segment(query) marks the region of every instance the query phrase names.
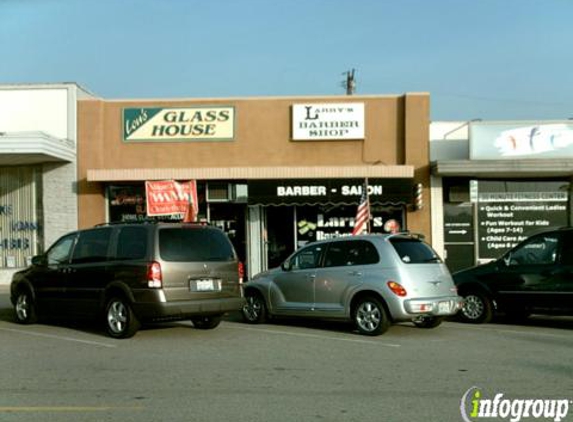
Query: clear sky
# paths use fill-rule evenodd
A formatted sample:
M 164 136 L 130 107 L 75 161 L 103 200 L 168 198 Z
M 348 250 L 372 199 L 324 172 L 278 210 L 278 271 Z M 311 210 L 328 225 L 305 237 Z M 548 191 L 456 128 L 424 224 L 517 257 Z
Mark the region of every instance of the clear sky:
M 346 70 L 356 69 L 356 94 L 376 95 L 429 92 L 431 96 L 431 120 L 450 120 L 567 119 L 573 117 L 573 0 L 0 0 L 0 84 L 62 82 L 75 82 L 101 97 L 108 99 L 337 95 L 346 93 L 341 84 Z

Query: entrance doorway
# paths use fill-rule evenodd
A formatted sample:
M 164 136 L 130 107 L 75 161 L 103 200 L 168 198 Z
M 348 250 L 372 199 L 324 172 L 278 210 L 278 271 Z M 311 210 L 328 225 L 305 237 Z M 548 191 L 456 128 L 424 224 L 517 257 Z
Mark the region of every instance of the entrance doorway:
M 295 249 L 294 218 L 294 206 L 268 206 L 266 209 L 267 236 L 268 268 L 278 267 Z

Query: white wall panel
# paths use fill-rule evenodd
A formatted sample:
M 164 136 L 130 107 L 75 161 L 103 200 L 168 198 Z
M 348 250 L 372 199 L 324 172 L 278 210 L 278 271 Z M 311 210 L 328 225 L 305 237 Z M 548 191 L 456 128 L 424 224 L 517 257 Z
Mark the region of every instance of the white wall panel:
M 7 89 L 0 88 L 0 132 L 15 132 L 38 131 L 45 132 L 54 137 L 62 139 L 74 139 L 74 134 L 68 134 L 68 88 L 47 88 Z

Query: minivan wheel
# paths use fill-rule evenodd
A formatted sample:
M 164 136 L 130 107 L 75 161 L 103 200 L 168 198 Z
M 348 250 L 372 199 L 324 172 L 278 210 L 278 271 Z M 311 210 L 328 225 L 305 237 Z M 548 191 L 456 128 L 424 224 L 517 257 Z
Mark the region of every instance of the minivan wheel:
M 222 319 L 222 315 L 215 315 L 213 316 L 205 316 L 193 318 L 191 320 L 195 328 L 200 329 L 213 329 L 217 327 L 220 323 Z
M 463 305 L 458 314 L 460 320 L 464 322 L 477 324 L 480 323 L 486 323 L 491 321 L 493 314 L 493 303 L 486 295 L 480 292 L 471 291 L 463 294 L 464 300 Z
M 385 308 L 379 300 L 373 297 L 364 297 L 359 300 L 354 307 L 352 317 L 358 331 L 362 334 L 372 336 L 379 335 L 388 330 L 390 323 Z
M 36 307 L 32 295 L 28 289 L 22 289 L 17 293 L 15 307 L 15 311 L 16 321 L 21 324 L 32 324 L 37 322 L 37 316 Z
M 253 324 L 264 323 L 267 317 L 266 305 L 262 297 L 259 293 L 252 291 L 246 292 L 246 302 L 242 309 L 243 318 L 245 322 Z
M 107 333 L 114 338 L 129 338 L 133 336 L 139 328 L 139 322 L 133 312 L 129 303 L 124 299 L 120 297 L 112 297 L 106 304 L 105 320 Z
M 444 318 L 442 317 L 441 317 L 419 316 L 421 317 L 414 318 L 413 321 L 416 327 L 429 329 L 438 327 L 443 322 Z

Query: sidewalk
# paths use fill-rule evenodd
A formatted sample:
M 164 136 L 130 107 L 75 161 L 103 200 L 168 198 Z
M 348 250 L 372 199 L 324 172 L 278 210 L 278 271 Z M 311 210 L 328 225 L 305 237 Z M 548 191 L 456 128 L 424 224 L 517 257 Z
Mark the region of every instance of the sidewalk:
M 22 269 L 23 268 L 11 269 L 6 269 L 4 268 L 0 270 L 0 287 L 5 286 L 9 286 L 11 282 L 13 274 L 18 271 Z

